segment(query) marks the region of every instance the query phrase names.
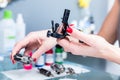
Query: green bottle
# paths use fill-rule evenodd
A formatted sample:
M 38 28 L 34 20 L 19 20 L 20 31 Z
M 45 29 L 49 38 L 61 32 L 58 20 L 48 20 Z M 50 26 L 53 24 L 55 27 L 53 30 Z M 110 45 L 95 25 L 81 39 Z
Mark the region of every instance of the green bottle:
M 60 64 L 64 63 L 63 62 L 63 58 L 62 53 L 63 53 L 63 49 L 60 45 L 56 45 L 55 52 L 55 63 Z

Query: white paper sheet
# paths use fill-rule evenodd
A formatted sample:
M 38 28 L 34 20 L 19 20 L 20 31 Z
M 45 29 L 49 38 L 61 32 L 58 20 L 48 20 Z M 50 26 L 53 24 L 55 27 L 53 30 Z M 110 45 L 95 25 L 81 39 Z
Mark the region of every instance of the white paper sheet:
M 13 80 L 40 80 L 49 79 L 52 77 L 47 77 L 39 73 L 40 72 L 36 69 L 38 68 L 34 68 L 31 70 L 27 70 L 21 69 L 17 70 L 5 71 L 1 72 L 8 77 Z M 73 68 L 75 71 L 75 73 L 84 73 L 89 72 L 91 71 L 82 67 L 68 64 L 64 64 L 64 65 L 66 68 L 69 67 Z M 54 77 L 58 77 L 68 75 L 65 73 L 63 73 L 59 75 L 55 74 L 56 73 L 52 71 L 52 72 L 54 76 Z M 50 67 L 43 67 L 46 68 L 51 71 Z

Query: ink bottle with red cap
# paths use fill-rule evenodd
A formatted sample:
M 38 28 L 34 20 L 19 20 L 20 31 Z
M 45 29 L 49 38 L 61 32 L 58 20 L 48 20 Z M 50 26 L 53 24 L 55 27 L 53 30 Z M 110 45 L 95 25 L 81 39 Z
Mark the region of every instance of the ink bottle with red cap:
M 45 52 L 45 65 L 48 66 L 49 66 L 54 63 L 54 58 L 53 49 L 51 49 Z

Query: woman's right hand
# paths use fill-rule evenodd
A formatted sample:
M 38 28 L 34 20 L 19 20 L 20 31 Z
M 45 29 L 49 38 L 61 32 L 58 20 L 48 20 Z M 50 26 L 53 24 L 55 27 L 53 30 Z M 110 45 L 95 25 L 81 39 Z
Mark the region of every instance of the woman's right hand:
M 32 58 L 35 60 L 40 57 L 41 54 L 46 52 L 48 50 L 54 47 L 57 43 L 57 42 L 55 38 L 51 37 L 48 38 L 47 35 L 47 31 L 49 30 L 44 30 L 42 31 L 32 32 L 28 34 L 25 38 L 18 42 L 17 42 L 12 51 L 11 56 L 12 62 L 15 63 L 14 56 L 15 55 L 19 53 L 21 49 L 25 48 L 24 56 L 25 55 L 30 55 L 28 54 L 34 50 L 37 50 L 33 53 Z

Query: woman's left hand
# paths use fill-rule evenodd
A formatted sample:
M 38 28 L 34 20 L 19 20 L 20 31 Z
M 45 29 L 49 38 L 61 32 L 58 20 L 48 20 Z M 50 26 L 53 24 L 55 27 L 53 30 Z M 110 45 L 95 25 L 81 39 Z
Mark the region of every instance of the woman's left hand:
M 73 54 L 77 55 L 81 55 L 95 57 L 103 58 L 103 54 L 105 50 L 105 48 L 106 50 L 108 46 L 109 48 L 111 44 L 110 44 L 103 38 L 97 35 L 84 34 L 84 33 L 77 30 L 78 29 L 71 28 L 72 32 L 73 33 L 69 33 L 70 37 L 69 35 L 68 37 L 64 39 L 60 39 L 57 41 L 59 45 L 61 45 L 64 49 L 65 51 L 70 52 Z

